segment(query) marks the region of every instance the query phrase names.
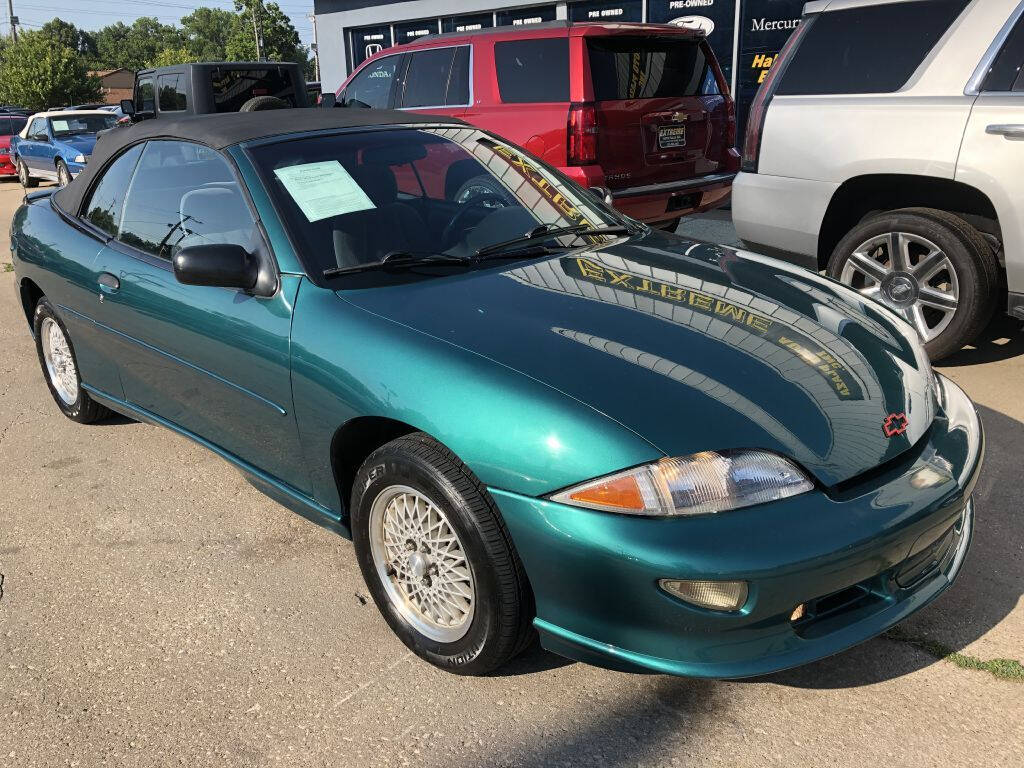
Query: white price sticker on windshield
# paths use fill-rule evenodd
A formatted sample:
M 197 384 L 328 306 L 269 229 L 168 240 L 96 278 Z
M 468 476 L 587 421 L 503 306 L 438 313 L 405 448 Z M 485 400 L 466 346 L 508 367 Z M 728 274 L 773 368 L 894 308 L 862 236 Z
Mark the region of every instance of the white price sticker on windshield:
M 376 208 L 363 190 L 340 163 L 335 160 L 304 164 L 275 169 L 274 173 L 310 222 L 354 212 Z
M 53 119 L 51 121 L 52 129 L 56 132 L 63 132 L 69 130 L 69 124 L 67 120 L 61 120 Z

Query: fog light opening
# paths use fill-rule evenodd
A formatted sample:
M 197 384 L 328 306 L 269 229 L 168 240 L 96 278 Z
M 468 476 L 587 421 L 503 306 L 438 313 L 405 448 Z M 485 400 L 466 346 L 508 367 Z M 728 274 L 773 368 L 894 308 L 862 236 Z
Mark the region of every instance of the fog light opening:
M 700 607 L 718 611 L 737 611 L 745 604 L 748 596 L 748 584 L 744 581 L 716 581 L 660 579 L 659 586 L 665 591 L 673 596 Z

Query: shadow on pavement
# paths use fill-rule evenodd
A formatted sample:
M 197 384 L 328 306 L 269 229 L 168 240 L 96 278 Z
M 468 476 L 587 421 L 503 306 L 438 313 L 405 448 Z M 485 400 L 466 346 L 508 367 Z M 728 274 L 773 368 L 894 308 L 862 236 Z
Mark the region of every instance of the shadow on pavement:
M 716 681 L 662 677 L 652 685 L 637 686 L 634 694 L 617 697 L 606 706 L 595 707 L 591 716 L 579 722 L 579 728 L 570 733 L 535 739 L 527 743 L 509 746 L 515 756 L 503 759 L 492 754 L 480 765 L 493 766 L 513 765 L 517 768 L 551 768 L 555 766 L 599 766 L 603 768 L 665 764 L 666 755 L 684 752 L 688 734 L 699 733 L 704 722 L 714 718 L 720 708 L 716 703 Z
M 986 407 L 979 407 L 986 436 L 986 460 L 974 495 L 976 503 L 976 523 L 970 550 L 956 582 L 932 604 L 899 625 L 907 635 L 933 639 L 958 651 L 986 634 L 1014 610 L 1024 591 L 1024 552 L 1021 545 L 1024 517 L 1020 512 L 1020 458 L 1024 450 L 1024 424 Z M 783 685 L 811 688 L 842 688 L 866 685 L 899 677 L 937 662 L 933 657 L 918 651 L 897 653 L 898 641 L 882 637 L 875 639 L 835 656 L 801 667 L 756 679 Z M 1023 661 L 1024 651 L 1018 645 L 1017 658 Z
M 938 367 L 958 367 L 975 365 L 1003 360 L 1024 354 L 1024 334 L 1020 321 L 1005 315 L 1000 315 L 993 320 L 974 343 L 965 347 L 958 352 L 940 361 Z

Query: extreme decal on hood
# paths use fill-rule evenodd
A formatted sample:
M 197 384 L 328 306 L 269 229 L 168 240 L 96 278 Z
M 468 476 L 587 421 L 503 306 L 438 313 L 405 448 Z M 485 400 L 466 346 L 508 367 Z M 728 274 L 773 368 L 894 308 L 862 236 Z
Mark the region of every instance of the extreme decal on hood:
M 841 361 L 811 337 L 790 325 L 781 323 L 748 307 L 735 304 L 723 298 L 680 285 L 661 282 L 650 277 L 625 270 L 619 271 L 584 257 L 565 257 L 560 260 L 562 270 L 570 277 L 660 299 L 687 307 L 693 311 L 738 326 L 776 346 L 790 350 L 802 362 L 816 371 L 831 384 L 840 400 L 863 400 L 863 391 L 853 375 Z

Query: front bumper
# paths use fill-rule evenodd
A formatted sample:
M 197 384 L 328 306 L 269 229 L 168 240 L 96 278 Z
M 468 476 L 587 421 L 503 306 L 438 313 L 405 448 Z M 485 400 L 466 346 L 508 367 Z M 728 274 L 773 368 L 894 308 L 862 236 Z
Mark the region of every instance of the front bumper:
M 589 511 L 492 489 L 531 582 L 537 602 L 536 625 L 545 648 L 572 658 L 611 668 L 704 677 L 731 678 L 765 674 L 826 657 L 877 635 L 933 600 L 954 581 L 969 545 L 974 520 L 969 501 L 983 458 L 983 437 L 977 413 L 962 389 L 943 379 L 946 405 L 927 434 L 898 464 L 840 491 L 819 490 L 772 504 L 692 518 L 654 519 Z M 661 579 L 747 580 L 750 590 L 746 604 L 737 612 L 721 613 L 695 607 L 664 593 L 656 584 Z M 807 603 L 809 618 L 794 623 L 790 618 L 795 606 Z

